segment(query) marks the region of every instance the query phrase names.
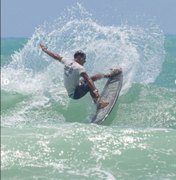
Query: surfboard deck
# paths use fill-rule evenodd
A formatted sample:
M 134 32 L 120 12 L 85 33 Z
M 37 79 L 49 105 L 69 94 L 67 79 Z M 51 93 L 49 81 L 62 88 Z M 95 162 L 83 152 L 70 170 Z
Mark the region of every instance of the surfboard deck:
M 101 99 L 107 102 L 109 102 L 109 105 L 104 108 L 100 109 L 97 107 L 96 111 L 96 115 L 93 117 L 91 122 L 93 123 L 100 124 L 106 119 L 112 110 L 119 96 L 119 94 L 121 90 L 123 79 L 123 73 L 121 73 L 119 74 L 114 76 L 108 79 L 103 90 L 101 94 Z

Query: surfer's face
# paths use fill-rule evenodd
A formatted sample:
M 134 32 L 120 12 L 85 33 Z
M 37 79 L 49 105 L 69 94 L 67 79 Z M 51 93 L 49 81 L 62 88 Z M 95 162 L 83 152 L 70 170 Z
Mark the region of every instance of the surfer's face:
M 77 62 L 82 65 L 84 65 L 85 61 L 86 63 L 86 58 L 81 56 L 79 56 L 74 60 Z

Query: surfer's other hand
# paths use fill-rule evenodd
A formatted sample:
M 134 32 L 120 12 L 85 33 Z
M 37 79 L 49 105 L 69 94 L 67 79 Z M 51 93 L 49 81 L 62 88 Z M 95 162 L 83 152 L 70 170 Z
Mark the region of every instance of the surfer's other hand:
M 119 72 L 122 72 L 122 68 L 119 68 Z
M 46 45 L 40 44 L 41 49 L 44 51 L 48 50 L 47 49 L 47 47 L 45 46 Z
M 99 98 L 100 96 L 98 90 L 94 90 L 93 93 L 95 97 L 95 98 Z

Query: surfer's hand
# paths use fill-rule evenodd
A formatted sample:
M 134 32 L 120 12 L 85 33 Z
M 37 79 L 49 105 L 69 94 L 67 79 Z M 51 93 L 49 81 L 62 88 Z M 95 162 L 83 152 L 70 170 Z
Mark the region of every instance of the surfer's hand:
M 119 72 L 121 73 L 122 72 L 122 68 L 119 68 Z
M 99 93 L 97 89 L 96 88 L 93 92 L 93 93 L 95 97 L 95 98 L 99 98 L 100 97 Z
M 41 44 L 40 45 L 41 49 L 45 52 L 47 49 L 47 47 L 45 45 Z

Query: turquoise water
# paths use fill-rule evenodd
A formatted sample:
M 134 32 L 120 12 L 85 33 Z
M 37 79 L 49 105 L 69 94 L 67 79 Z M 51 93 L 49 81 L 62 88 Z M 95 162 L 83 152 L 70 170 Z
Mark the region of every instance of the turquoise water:
M 1 179 L 76 179 L 156 179 L 176 179 L 176 83 L 176 35 L 164 35 L 157 25 L 150 25 L 146 28 L 138 26 L 121 25 L 117 26 L 101 26 L 84 9 L 80 8 L 76 13 L 71 9 L 71 15 L 64 16 L 51 23 L 46 23 L 38 27 L 31 38 L 1 38 L 1 70 L 2 76 L 1 87 Z M 95 111 L 95 107 L 89 95 L 78 101 L 70 100 L 67 96 L 63 83 L 63 66 L 42 53 L 38 46 L 41 41 L 54 51 L 59 52 L 64 56 L 69 57 L 78 49 L 84 50 L 87 54 L 87 62 L 85 66 L 89 74 L 93 74 L 97 72 L 107 72 L 110 68 L 115 66 L 122 67 L 124 72 L 124 81 L 120 97 L 112 112 L 102 126 L 89 123 Z M 95 85 L 101 90 L 106 81 L 102 80 Z

